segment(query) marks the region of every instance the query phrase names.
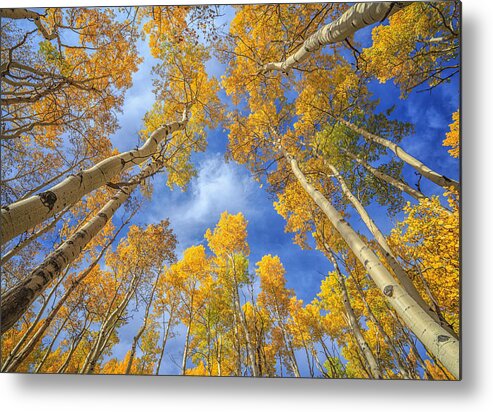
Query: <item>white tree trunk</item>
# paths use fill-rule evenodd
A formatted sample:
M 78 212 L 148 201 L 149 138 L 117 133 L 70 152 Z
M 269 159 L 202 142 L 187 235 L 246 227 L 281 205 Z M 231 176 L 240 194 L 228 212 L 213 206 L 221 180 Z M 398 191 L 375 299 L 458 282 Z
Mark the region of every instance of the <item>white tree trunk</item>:
M 345 196 L 351 203 L 377 242 L 381 249 L 387 262 L 396 276 L 400 284 L 406 291 L 435 321 L 439 323 L 451 333 L 455 338 L 456 336 L 452 328 L 441 319 L 438 313 L 433 310 L 424 300 L 407 274 L 404 270 L 391 250 L 387 242 L 385 237 L 373 220 L 369 215 L 361 203 L 353 194 L 350 190 L 345 181 L 336 168 L 332 164 L 325 162 L 341 186 L 342 191 Z
M 0 244 L 3 244 L 31 228 L 41 223 L 69 205 L 73 204 L 87 194 L 111 181 L 115 177 L 136 165 L 142 164 L 157 152 L 159 146 L 167 136 L 176 131 L 184 128 L 188 120 L 185 112 L 182 120 L 165 125 L 157 129 L 140 148 L 125 152 L 105 159 L 94 166 L 75 175 L 71 175 L 48 190 L 28 198 L 3 207 L 1 211 Z
M 412 379 L 408 372 L 405 366 L 402 362 L 399 354 L 390 338 L 385 331 L 382 326 L 379 320 L 375 316 L 367 301 L 359 284 L 354 278 L 352 278 L 358 292 L 359 297 L 363 302 L 367 311 L 369 319 L 375 324 L 392 354 L 399 370 L 399 372 L 404 379 Z
M 10 372 L 15 371 L 18 367 L 29 355 L 33 350 L 38 342 L 43 338 L 45 332 L 49 327 L 64 304 L 78 286 L 91 272 L 105 254 L 107 250 L 112 244 L 119 234 L 123 227 L 127 225 L 135 213 L 134 211 L 126 220 L 113 235 L 90 265 L 70 283 L 70 285 L 45 319 L 43 319 L 43 323 L 28 342 L 22 349 L 21 351 L 17 350 L 2 366 L 2 372 Z M 25 341 L 30 331 L 29 329 L 19 342 Z M 55 289 L 55 287 L 46 300 L 46 304 L 49 302 L 51 295 Z M 62 277 L 59 281 L 57 285 L 62 281 L 64 277 Z M 38 315 L 39 317 L 43 311 L 41 309 Z M 35 323 L 31 326 L 34 327 Z
M 411 187 L 407 184 L 391 176 L 386 174 L 375 168 L 366 162 L 362 159 L 351 153 L 347 151 L 343 152 L 351 158 L 361 165 L 371 173 L 378 178 L 409 195 L 418 201 L 422 200 L 427 198 L 423 193 Z
M 161 273 L 159 272 L 154 282 L 153 288 L 152 288 L 150 296 L 146 306 L 143 323 L 136 334 L 133 339 L 131 350 L 128 362 L 126 368 L 125 374 L 130 374 L 133 362 L 136 352 L 138 341 L 139 341 L 147 326 L 148 319 L 155 292 Z
M 460 345 L 458 340 L 439 324 L 411 298 L 407 292 L 400 286 L 374 253 L 343 218 L 334 206 L 312 185 L 308 181 L 300 169 L 296 160 L 283 150 L 283 154 L 291 168 L 293 173 L 306 192 L 321 209 L 344 239 L 350 248 L 363 265 L 374 282 L 386 297 L 389 303 L 403 320 L 406 325 L 432 354 L 459 380 L 460 374 Z
M 408 153 L 395 143 L 367 131 L 353 124 L 342 118 L 335 117 L 335 119 L 363 137 L 367 140 L 377 143 L 391 150 L 396 156 L 415 169 L 419 173 L 434 183 L 446 189 L 453 187 L 455 190 L 460 191 L 460 184 L 456 181 L 449 178 L 436 172 Z
M 171 331 L 172 325 L 174 321 L 174 313 L 175 309 L 174 305 L 172 305 L 169 312 L 169 319 L 165 327 L 164 334 L 163 332 L 162 346 L 156 368 L 155 375 L 159 375 L 159 373 L 164 355 L 164 354 L 170 331 Z
M 17 255 L 27 246 L 32 242 L 55 227 L 58 222 L 70 209 L 73 205 L 70 205 L 59 213 L 50 223 L 19 243 L 3 255 L 0 260 L 0 265 L 4 264 L 13 257 Z
M 91 350 L 83 368 L 81 373 L 85 373 L 90 374 L 94 373 L 95 367 L 103 352 L 116 326 L 122 315 L 136 291 L 140 277 L 135 273 L 132 278 L 131 283 L 128 290 L 123 298 L 116 308 L 112 311 L 102 324 L 95 344 Z
M 155 160 L 143 168 L 141 172 L 135 176 L 108 201 L 98 214 L 85 224 L 48 256 L 44 261 L 16 286 L 2 295 L 1 304 L 2 321 L 1 326 L 1 332 L 3 333 L 12 327 L 34 301 L 41 294 L 54 278 L 58 277 L 62 270 L 77 258 L 86 245 L 93 239 L 112 217 L 117 210 L 128 198 L 132 192 L 142 180 L 152 175 L 163 166 L 163 162 Z
M 374 379 L 383 379 L 382 373 L 372 352 L 361 331 L 359 323 L 352 307 L 349 294 L 346 287 L 346 281 L 338 265 L 333 252 L 328 245 L 324 243 L 324 247 L 327 252 L 327 256 L 334 268 L 342 294 L 343 303 L 348 320 L 348 324 L 365 359 L 370 369 L 371 375 Z
M 384 2 L 368 3 L 358 3 L 351 7 L 340 17 L 336 20 L 326 25 L 308 38 L 295 53 L 290 56 L 284 61 L 267 63 L 262 68 L 262 72 L 266 72 L 276 70 L 284 72 L 288 72 L 292 67 L 302 62 L 308 58 L 310 54 L 318 50 L 323 46 L 343 41 L 360 29 L 375 23 L 381 22 L 386 18 L 411 3 Z
M 2 363 L 0 371 L 6 372 L 10 366 L 11 362 L 14 360 L 21 349 L 24 350 L 24 344 L 31 334 L 36 328 L 46 308 L 60 285 L 65 278 L 68 272 L 68 269 L 59 279 L 55 286 L 51 290 L 47 297 L 43 297 L 43 303 L 38 312 L 35 318 L 22 336 L 17 342 L 15 346 L 8 355 Z M 41 328 L 43 328 L 46 322 L 42 321 L 44 322 Z M 24 357 L 21 361 L 25 359 Z

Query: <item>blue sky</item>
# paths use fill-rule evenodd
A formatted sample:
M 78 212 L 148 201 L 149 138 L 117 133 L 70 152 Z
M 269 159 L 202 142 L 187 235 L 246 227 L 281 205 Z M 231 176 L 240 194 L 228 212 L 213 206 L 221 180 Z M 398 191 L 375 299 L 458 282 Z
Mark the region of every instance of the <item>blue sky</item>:
M 302 250 L 292 243 L 292 235 L 284 233 L 284 220 L 274 210 L 272 197 L 251 176 L 245 167 L 225 160 L 224 155 L 227 142 L 227 132 L 220 127 L 208 133 L 208 147 L 205 152 L 194 155 L 193 159 L 198 175 L 191 181 L 187 191 L 170 190 L 164 185 L 164 175 L 159 175 L 153 180 L 154 192 L 151 200 L 147 200 L 132 222 L 142 225 L 156 223 L 168 217 L 178 240 L 177 256 L 181 257 L 182 252 L 189 246 L 205 242 L 203 236 L 207 228 L 213 228 L 224 210 L 233 213 L 242 212 L 248 221 L 248 241 L 251 249 L 250 262 L 250 271 L 255 271 L 255 264 L 265 254 L 279 255 L 286 269 L 287 286 L 295 290 L 296 296 L 308 304 L 319 292 L 320 282 L 331 268 L 324 256 L 319 252 Z M 415 124 L 415 133 L 405 138 L 401 143 L 404 148 L 431 167 L 455 179 L 459 178 L 459 165 L 457 160 L 450 157 L 442 143 L 451 122 L 451 115 L 459 107 L 459 79 L 457 75 L 451 82 L 429 92 L 423 93 L 412 92 L 406 100 L 401 100 L 398 88 L 390 82 L 383 84 L 373 81 L 369 88 L 381 102 L 379 109 L 385 110 L 395 104 L 394 117 Z M 154 102 L 151 67 L 158 62 L 150 56 L 147 44 L 140 40 L 139 48 L 144 60 L 139 69 L 134 75 L 132 88 L 127 92 L 122 112 L 119 116 L 120 129 L 111 138 L 112 143 L 121 151 L 129 150 L 139 143 L 138 132 L 142 127 L 142 119 Z M 161 371 L 165 374 L 178 373 L 183 345 L 183 328 L 179 327 L 177 331 L 179 335 L 169 343 Z M 141 315 L 135 312 L 132 320 L 120 330 L 120 343 L 113 349 L 113 355 L 122 358 L 129 348 L 134 334 L 141 322 Z M 372 204 L 367 208 L 382 230 L 387 234 L 401 214 L 390 220 L 382 207 Z M 225 68 L 214 58 L 207 63 L 208 74 L 219 78 Z M 357 40 L 364 46 L 371 44 L 371 27 L 357 33 Z M 422 190 L 428 195 L 441 193 L 440 189 L 422 179 Z M 410 183 L 417 182 L 413 169 L 404 168 L 404 176 Z M 367 236 L 369 234 L 358 219 L 352 217 L 351 224 Z M 308 369 L 303 356 L 300 352 L 298 358 L 303 373 L 307 374 Z M 224 18 L 227 24 L 232 15 L 232 9 L 228 8 Z M 221 91 L 221 98 L 225 100 L 225 94 Z

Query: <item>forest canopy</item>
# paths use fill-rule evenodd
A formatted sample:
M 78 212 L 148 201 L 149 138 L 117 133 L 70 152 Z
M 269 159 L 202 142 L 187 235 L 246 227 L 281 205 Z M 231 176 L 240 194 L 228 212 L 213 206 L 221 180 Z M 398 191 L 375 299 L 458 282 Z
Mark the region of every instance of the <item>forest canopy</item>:
M 460 2 L 435 2 L 304 3 L 215 6 L 167 6 L 0 9 L 1 27 L 1 368 L 1 372 L 399 379 L 460 380 Z

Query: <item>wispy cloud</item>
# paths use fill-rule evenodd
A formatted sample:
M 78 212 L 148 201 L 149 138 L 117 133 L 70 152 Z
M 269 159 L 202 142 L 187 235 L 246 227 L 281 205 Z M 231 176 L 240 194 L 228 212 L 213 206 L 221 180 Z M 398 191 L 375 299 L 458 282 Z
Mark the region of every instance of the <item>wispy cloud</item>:
M 222 212 L 227 211 L 231 213 L 243 212 L 247 218 L 252 217 L 261 213 L 256 204 L 257 190 L 257 185 L 249 175 L 238 165 L 226 162 L 223 156 L 218 153 L 209 153 L 197 164 L 197 175 L 190 183 L 188 190 L 184 193 L 177 190 L 171 192 L 166 189 L 157 189 L 153 196 L 156 200 L 149 204 L 149 208 L 145 213 L 147 221 L 159 221 L 168 217 L 180 243 L 179 252 L 191 245 L 203 241 L 203 235 L 207 228 L 215 226 Z

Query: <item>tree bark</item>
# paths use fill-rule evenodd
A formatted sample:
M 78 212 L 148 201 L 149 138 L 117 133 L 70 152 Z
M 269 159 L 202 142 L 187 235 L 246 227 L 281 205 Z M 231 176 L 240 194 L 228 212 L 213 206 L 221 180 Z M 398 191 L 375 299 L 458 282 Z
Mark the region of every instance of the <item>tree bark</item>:
M 429 351 L 434 354 L 451 373 L 459 380 L 460 374 L 460 364 L 459 341 L 439 324 L 412 299 L 409 295 L 396 281 L 374 253 L 343 218 L 331 203 L 313 186 L 307 180 L 301 171 L 295 158 L 282 149 L 285 158 L 290 166 L 293 173 L 303 188 L 328 218 L 366 269 L 377 286 L 386 297 L 389 303 L 403 320 Z
M 134 273 L 129 288 L 122 300 L 118 305 L 106 318 L 101 326 L 96 342 L 90 352 L 81 373 L 93 374 L 97 363 L 100 358 L 114 330 L 124 311 L 135 293 L 140 278 L 141 277 Z
M 191 324 L 192 320 L 190 316 L 189 322 L 187 328 L 187 330 L 183 354 L 181 371 L 182 375 L 186 375 L 186 365 L 188 356 L 189 346 L 189 342 L 191 330 Z
M 50 223 L 19 243 L 3 255 L 0 260 L 0 265 L 4 264 L 13 257 L 21 252 L 22 248 L 23 249 L 39 237 L 51 230 L 70 209 L 73 206 L 71 205 L 66 208 L 60 212 L 60 214 L 53 219 Z
M 161 350 L 156 369 L 155 375 L 159 375 L 159 371 L 161 366 L 164 355 L 165 349 L 171 328 L 172 322 L 174 322 L 174 307 L 170 310 L 169 315 L 169 319 L 164 331 Z
M 347 151 L 344 151 L 345 154 L 352 159 L 362 166 L 375 176 L 396 188 L 404 192 L 418 201 L 422 200 L 427 198 L 423 193 L 411 187 L 407 184 L 396 179 L 386 174 L 375 168 L 366 162 L 355 155 Z
M 149 300 L 146 306 L 143 323 L 137 333 L 133 339 L 131 350 L 128 362 L 126 368 L 125 374 L 130 374 L 132 366 L 136 351 L 137 344 L 145 330 L 147 326 L 148 319 L 150 310 L 155 292 L 161 273 L 158 273 L 156 278 L 150 295 Z
M 367 301 L 359 284 L 353 276 L 353 280 L 357 290 L 359 296 L 363 302 L 367 311 L 369 319 L 375 324 L 392 354 L 396 363 L 400 373 L 404 379 L 412 379 L 408 372 L 406 368 L 402 362 L 399 354 L 395 348 L 390 338 L 385 331 L 382 326 L 379 320 L 375 316 Z
M 39 373 L 40 371 L 47 359 L 52 350 L 55 343 L 70 317 L 74 310 L 73 308 L 72 310 L 69 314 L 64 320 L 62 324 L 58 329 L 45 352 L 45 353 L 42 359 L 34 371 L 34 373 Z
M 347 290 L 345 278 L 341 272 L 333 252 L 328 245 L 324 243 L 324 247 L 326 250 L 328 259 L 332 263 L 341 289 L 344 308 L 348 318 L 349 322 L 348 322 L 352 332 L 356 340 L 357 344 L 369 367 L 371 376 L 375 379 L 383 379 L 382 373 L 372 352 L 361 331 L 360 325 L 352 307 L 349 294 Z
M 89 193 L 107 183 L 113 178 L 136 165 L 142 164 L 157 152 L 159 146 L 169 134 L 184 129 L 188 120 L 186 112 L 181 120 L 165 125 L 157 129 L 140 148 L 112 156 L 98 163 L 94 166 L 75 175 L 71 175 L 48 190 L 1 208 L 0 244 L 3 244 L 47 219 L 67 206 L 76 202 Z
M 5 360 L 2 364 L 1 370 L 2 372 L 6 371 L 10 364 L 17 354 L 22 348 L 24 344 L 31 334 L 34 331 L 51 299 L 55 293 L 68 272 L 68 268 L 64 275 L 60 277 L 60 278 L 56 284 L 49 293 L 47 297 L 44 297 L 44 301 L 37 314 L 34 320 L 26 331 L 16 344 Z
M 45 332 L 67 300 L 82 281 L 88 276 L 104 255 L 109 247 L 117 237 L 122 229 L 127 225 L 135 213 L 136 211 L 133 212 L 119 228 L 112 237 L 106 244 L 92 263 L 75 279 L 71 283 L 60 299 L 47 317 L 43 320 L 43 324 L 36 332 L 29 341 L 22 349 L 19 353 L 14 354 L 11 361 L 4 364 L 2 371 L 8 372 L 15 371 L 17 368 L 29 355 L 43 336 Z
M 367 131 L 353 124 L 342 118 L 332 116 L 338 121 L 367 140 L 377 143 L 389 149 L 400 159 L 415 169 L 419 173 L 434 183 L 446 189 L 453 187 L 455 190 L 460 191 L 460 185 L 458 182 L 436 172 L 408 153 L 395 143 Z
M 265 64 L 262 68 L 263 73 L 275 70 L 287 72 L 296 65 L 302 62 L 308 58 L 310 54 L 318 50 L 323 46 L 343 41 L 360 29 L 381 21 L 411 3 L 391 2 L 376 2 L 374 3 L 358 3 L 350 8 L 340 17 L 336 20 L 328 24 L 310 36 L 301 46 L 297 51 L 282 62 L 273 62 Z
M 75 232 L 70 238 L 63 243 L 23 280 L 16 286 L 2 295 L 1 304 L 2 321 L 1 328 L 2 334 L 11 328 L 29 307 L 34 302 L 50 283 L 53 279 L 57 278 L 64 269 L 77 258 L 86 245 L 90 242 L 112 217 L 116 211 L 128 198 L 132 192 L 142 180 L 153 174 L 163 166 L 162 161 L 155 161 L 149 164 L 138 174 L 129 181 L 127 186 L 121 188 L 92 219 Z
M 332 164 L 325 162 L 340 185 L 343 193 L 353 206 L 367 227 L 374 237 L 381 249 L 387 262 L 396 276 L 400 284 L 405 290 L 430 316 L 450 333 L 457 338 L 451 326 L 446 323 L 441 316 L 430 307 L 424 300 L 407 274 L 404 270 L 391 250 L 383 234 L 369 215 L 359 200 L 353 194 L 350 190 L 345 181 L 336 168 Z
M 0 18 L 19 19 L 26 19 L 33 20 L 36 26 L 42 35 L 46 40 L 52 40 L 58 37 L 56 32 L 48 33 L 48 32 L 41 22 L 40 18 L 43 16 L 37 13 L 37 12 L 26 9 L 16 8 L 6 8 L 4 9 L 0 9 Z

